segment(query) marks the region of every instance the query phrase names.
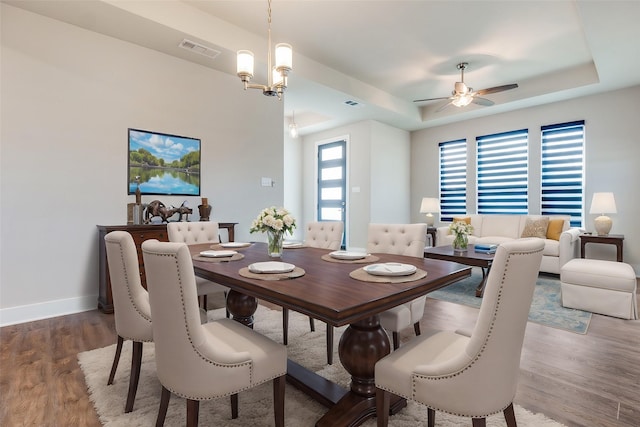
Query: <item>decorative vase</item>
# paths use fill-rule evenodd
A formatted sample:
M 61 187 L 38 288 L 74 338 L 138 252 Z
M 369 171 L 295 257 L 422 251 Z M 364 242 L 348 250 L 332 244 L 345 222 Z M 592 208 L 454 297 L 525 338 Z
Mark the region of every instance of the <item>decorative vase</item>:
M 467 251 L 468 245 L 468 236 L 467 234 L 459 233 L 461 234 L 456 234 L 452 245 L 454 250 L 455 251 L 459 252 L 463 252 Z
M 267 231 L 268 245 L 268 255 L 272 258 L 281 258 L 283 251 L 284 231 Z
M 199 213 L 200 217 L 200 221 L 209 221 L 212 208 L 211 205 L 198 205 Z

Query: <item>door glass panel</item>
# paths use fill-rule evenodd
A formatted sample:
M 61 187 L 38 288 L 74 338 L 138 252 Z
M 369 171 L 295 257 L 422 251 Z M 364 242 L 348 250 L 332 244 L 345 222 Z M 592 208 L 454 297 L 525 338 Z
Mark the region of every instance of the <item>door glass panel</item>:
M 321 208 L 321 213 L 323 220 L 332 221 L 342 221 L 342 208 Z
M 343 175 L 342 172 L 343 168 L 341 167 L 332 167 L 328 168 L 323 168 L 321 171 L 321 180 L 325 181 L 328 180 L 337 180 L 341 179 Z
M 337 146 L 335 147 L 322 148 L 321 152 L 321 156 L 320 160 L 323 161 L 333 160 L 342 158 L 342 154 L 343 150 L 342 147 Z
M 331 188 L 322 188 L 321 192 L 321 196 L 322 200 L 342 200 L 342 188 L 340 187 L 335 187 Z

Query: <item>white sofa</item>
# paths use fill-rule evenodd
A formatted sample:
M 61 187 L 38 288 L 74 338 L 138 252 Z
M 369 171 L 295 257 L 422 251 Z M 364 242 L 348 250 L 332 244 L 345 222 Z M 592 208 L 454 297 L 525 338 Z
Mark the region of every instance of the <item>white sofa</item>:
M 471 224 L 474 230 L 469 237 L 469 243 L 498 244 L 522 237 L 528 219 L 535 220 L 542 218 L 542 215 L 492 215 L 470 214 L 464 217 L 471 217 Z M 549 216 L 549 220 L 563 218 L 564 222 L 559 240 L 545 238 L 545 245 L 540 268 L 540 272 L 559 274 L 562 266 L 570 260 L 578 257 L 579 251 L 579 239 L 580 229 L 570 227 L 569 216 Z M 451 245 L 454 237 L 449 230 L 449 224 L 437 227 L 437 235 L 436 240 L 437 246 Z

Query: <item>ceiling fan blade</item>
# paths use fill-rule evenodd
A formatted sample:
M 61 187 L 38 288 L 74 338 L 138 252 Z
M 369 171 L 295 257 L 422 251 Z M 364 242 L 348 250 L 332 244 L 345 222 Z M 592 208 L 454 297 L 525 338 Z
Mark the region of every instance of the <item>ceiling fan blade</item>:
M 484 106 L 490 106 L 494 105 L 494 102 L 488 99 L 479 97 L 473 97 L 472 102 L 471 100 L 472 103 Z
M 484 89 L 476 91 L 475 94 L 480 95 L 480 96 L 499 92 L 513 89 L 518 88 L 518 84 L 507 84 L 509 85 L 505 85 L 489 88 Z
M 436 98 L 421 99 L 415 100 L 412 102 L 421 102 L 432 101 L 437 100 L 450 99 L 450 97 L 438 97 Z
M 438 108 L 435 112 L 440 112 L 442 111 L 451 105 L 452 105 L 453 101 L 452 99 L 451 101 L 444 104 Z

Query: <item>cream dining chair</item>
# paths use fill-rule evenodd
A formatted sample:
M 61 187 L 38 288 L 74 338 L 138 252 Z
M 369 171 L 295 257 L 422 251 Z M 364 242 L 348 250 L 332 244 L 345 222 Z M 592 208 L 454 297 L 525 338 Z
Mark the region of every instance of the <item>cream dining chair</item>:
M 471 418 L 474 427 L 486 426 L 486 416 L 503 411 L 508 427 L 516 427 L 516 421 L 512 402 L 516 392 L 523 340 L 534 289 L 541 261 L 544 244 L 543 239 L 532 238 L 516 240 L 499 245 L 488 278 L 476 325 L 470 334 L 459 331 L 429 331 L 378 361 L 375 367 L 376 399 L 378 427 L 387 426 L 391 393 L 428 406 L 428 427 L 434 427 L 436 410 Z
M 321 221 L 317 222 L 311 222 L 306 225 L 304 244 L 305 246 L 332 250 L 339 250 L 342 244 L 344 225 L 342 221 Z M 334 333 L 332 326 L 326 325 L 327 362 L 330 366 L 333 362 L 333 345 Z M 283 307 L 283 342 L 286 346 L 288 342 L 288 330 L 289 310 Z M 309 317 L 311 331 L 315 331 L 314 319 Z
M 200 323 L 194 268 L 188 247 L 182 243 L 162 242 L 147 240 L 142 245 L 153 323 L 153 334 L 157 375 L 163 388 L 156 426 L 163 426 L 171 394 L 175 394 L 186 399 L 187 413 L 187 427 L 198 425 L 199 401 L 231 396 L 232 418 L 238 418 L 238 393 L 273 379 L 273 395 L 275 426 L 284 426 L 284 408 L 285 376 L 287 369 L 287 348 L 233 320 L 224 318 L 204 324 Z
M 124 340 L 131 340 L 133 344 L 130 379 L 125 409 L 126 414 L 132 411 L 137 390 L 140 372 L 143 349 L 143 342 L 153 342 L 151 313 L 148 294 L 141 283 L 137 251 L 131 234 L 124 231 L 113 231 L 104 236 L 108 266 L 112 289 L 114 308 L 115 326 L 117 334 L 117 342 L 115 354 L 107 385 L 113 383 L 119 361 Z
M 167 225 L 167 231 L 169 242 L 176 242 L 185 243 L 188 245 L 206 243 L 210 243 L 214 244 L 220 242 L 219 233 L 219 227 L 217 222 L 200 221 L 194 222 L 169 222 Z M 196 278 L 198 296 L 202 298 L 202 308 L 207 311 L 207 295 L 218 294 L 222 294 L 226 302 L 226 296 L 229 289 L 221 285 L 203 278 L 197 277 Z M 229 317 L 228 310 L 225 317 Z
M 422 258 L 424 254 L 424 249 L 426 244 L 427 224 L 370 224 L 368 230 L 367 253 L 385 253 L 417 257 Z M 409 302 L 380 313 L 380 323 L 385 330 L 392 333 L 394 350 L 399 347 L 399 332 L 413 324 L 416 336 L 420 335 L 420 327 L 419 322 L 424 314 L 426 296 L 422 296 Z

